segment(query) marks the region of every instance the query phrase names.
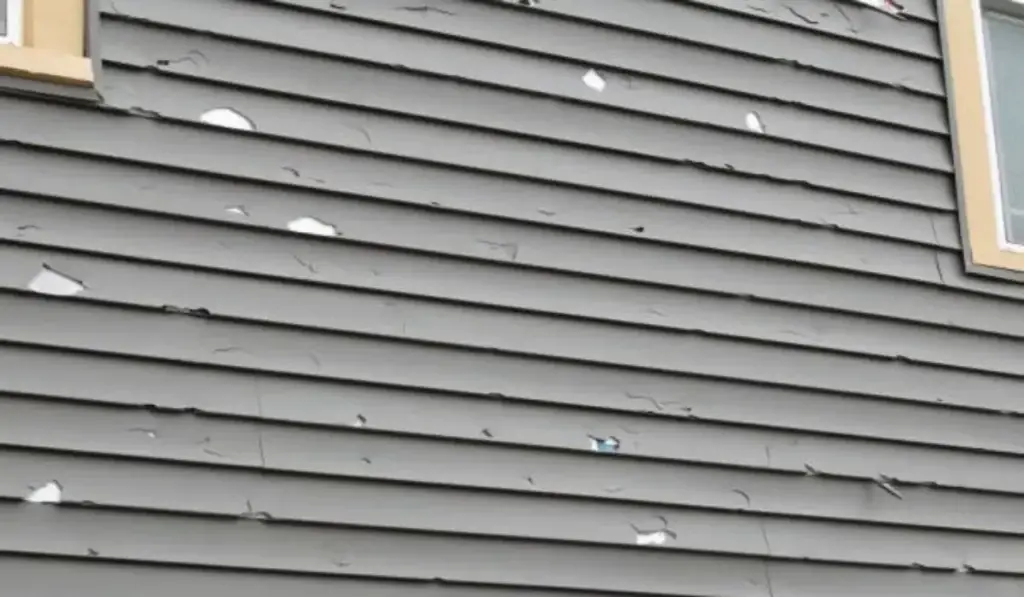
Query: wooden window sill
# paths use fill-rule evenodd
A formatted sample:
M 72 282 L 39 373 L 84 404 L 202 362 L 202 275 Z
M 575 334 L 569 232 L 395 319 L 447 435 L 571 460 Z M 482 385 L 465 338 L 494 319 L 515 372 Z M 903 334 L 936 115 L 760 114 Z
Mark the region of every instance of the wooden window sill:
M 7 45 L 0 45 L 0 74 L 27 79 L 83 87 L 91 87 L 94 83 L 94 76 L 92 60 L 81 56 L 75 56 L 45 49 Z

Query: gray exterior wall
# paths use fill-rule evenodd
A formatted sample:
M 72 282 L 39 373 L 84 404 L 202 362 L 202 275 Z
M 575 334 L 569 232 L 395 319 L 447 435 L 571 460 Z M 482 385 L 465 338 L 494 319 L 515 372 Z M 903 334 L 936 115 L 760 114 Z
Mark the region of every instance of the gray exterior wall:
M 967 277 L 963 272 L 935 5 L 930 0 L 909 0 L 906 22 L 844 2 L 747 0 L 543 0 L 534 8 L 470 0 L 108 0 L 102 4 L 103 105 L 68 104 L 9 93 L 0 96 L 0 392 L 0 580 L 40 596 L 187 595 L 429 597 L 648 594 L 699 597 L 1000 597 L 1024 594 L 1024 425 L 1024 287 Z M 79 296 L 52 298 L 26 289 L 43 264 L 85 283 Z M 201 112 L 230 106 L 255 122 L 256 133 L 201 125 Z M 302 216 L 336 225 L 337 239 L 295 234 L 285 224 Z M 28 490 L 54 479 L 63 486 L 61 506 L 22 503 Z M 591 438 L 616 438 L 619 453 L 594 453 Z M 592 67 L 608 85 L 598 93 L 580 80 Z M 747 130 L 745 116 L 757 112 L 767 134 Z M 661 529 L 664 545 L 636 545 Z

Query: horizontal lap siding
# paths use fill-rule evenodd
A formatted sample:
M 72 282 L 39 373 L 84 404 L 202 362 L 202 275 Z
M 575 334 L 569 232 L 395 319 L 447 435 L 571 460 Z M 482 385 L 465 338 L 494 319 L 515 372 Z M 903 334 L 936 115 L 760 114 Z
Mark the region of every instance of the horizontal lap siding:
M 1020 418 L 1024 368 L 1015 357 L 1024 341 L 1019 289 L 975 281 L 962 275 L 935 8 L 929 0 L 908 1 L 905 22 L 847 3 L 818 1 L 547 0 L 532 8 L 483 1 L 313 0 L 108 0 L 102 3 L 103 105 L 75 107 L 7 94 L 0 101 L 0 446 L 0 575 L 41 595 L 110 595 L 144 583 L 149 594 L 207 593 L 402 596 L 632 594 L 765 597 L 1017 595 L 1024 588 Z M 39 297 L 25 288 L 42 264 L 85 283 L 77 298 Z M 201 112 L 228 106 L 254 121 L 255 133 L 201 125 Z M 62 507 L 19 505 L 27 490 L 55 478 L 65 487 Z M 286 224 L 311 216 L 337 227 L 336 239 L 297 235 Z M 667 531 L 664 546 L 637 546 L 638 534 Z M 617 439 L 619 455 L 593 453 L 594 439 Z M 597 93 L 581 79 L 593 67 L 608 85 Z M 764 122 L 765 135 L 745 128 L 750 111 Z

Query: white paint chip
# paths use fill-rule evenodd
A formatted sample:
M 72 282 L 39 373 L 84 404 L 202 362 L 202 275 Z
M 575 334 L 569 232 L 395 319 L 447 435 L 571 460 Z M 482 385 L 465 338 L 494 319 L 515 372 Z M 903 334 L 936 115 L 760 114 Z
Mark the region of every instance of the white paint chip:
M 662 530 L 657 531 L 649 532 L 638 532 L 636 536 L 636 545 L 664 545 L 669 539 L 668 531 Z
M 302 217 L 291 221 L 288 224 L 289 230 L 300 233 L 323 236 L 338 236 L 338 229 L 333 225 L 311 217 Z
M 765 127 L 758 113 L 751 111 L 746 116 L 746 124 L 747 128 L 756 133 L 765 134 Z
M 368 420 L 362 415 L 357 415 L 356 419 L 353 425 L 355 427 L 361 428 L 365 426 Z
M 228 213 L 245 217 L 249 215 L 246 209 L 242 206 L 230 206 L 224 209 Z
M 85 288 L 83 283 L 57 271 L 44 264 L 40 270 L 32 279 L 28 284 L 28 288 L 33 291 L 38 293 L 59 296 L 74 296 L 80 294 Z
M 585 84 L 592 89 L 599 92 L 603 92 L 607 85 L 606 81 L 595 69 L 590 69 L 583 75 L 582 79 Z
M 62 487 L 55 479 L 38 488 L 33 489 L 23 500 L 31 503 L 46 503 L 53 504 L 60 503 L 62 499 Z
M 248 118 L 237 111 L 230 108 L 215 108 L 203 113 L 200 117 L 200 121 L 207 124 L 238 130 L 252 131 L 256 130 L 254 123 Z

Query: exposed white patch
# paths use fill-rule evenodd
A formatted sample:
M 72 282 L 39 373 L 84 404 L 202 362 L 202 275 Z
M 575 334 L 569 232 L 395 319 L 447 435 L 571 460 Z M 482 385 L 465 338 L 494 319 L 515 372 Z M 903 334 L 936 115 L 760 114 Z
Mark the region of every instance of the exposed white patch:
M 596 452 L 613 453 L 617 452 L 620 446 L 619 440 L 615 437 L 601 438 L 590 436 L 591 450 Z
M 39 293 L 60 296 L 74 296 L 84 291 L 85 287 L 83 283 L 57 271 L 44 264 L 40 270 L 32 279 L 28 284 L 28 288 L 33 291 Z
M 53 504 L 60 503 L 62 499 L 62 487 L 55 479 L 38 488 L 33 489 L 23 500 L 31 503 L 46 503 Z
M 752 111 L 747 114 L 745 119 L 747 128 L 754 132 L 765 134 L 765 127 L 758 113 Z
M 246 217 L 249 215 L 246 209 L 242 206 L 230 206 L 226 208 L 225 207 L 225 211 L 232 214 Z
M 905 7 L 894 0 L 852 0 L 855 2 L 883 12 L 898 19 L 905 19 Z
M 360 427 L 360 428 L 365 426 L 367 421 L 365 417 L 361 415 L 357 415 L 355 423 L 352 425 L 355 427 Z
M 636 545 L 663 545 L 669 540 L 669 534 L 664 530 L 657 530 L 659 531 L 647 532 L 638 532 L 636 535 Z
M 605 79 L 594 69 L 590 69 L 583 75 L 582 80 L 587 86 L 596 91 L 601 92 L 605 89 L 607 84 Z
M 301 233 L 324 236 L 338 236 L 338 231 L 335 226 L 312 217 L 301 217 L 289 222 L 288 227 L 291 231 Z
M 251 131 L 255 131 L 255 125 L 251 120 L 234 109 L 228 108 L 215 108 L 203 113 L 200 117 L 200 121 L 211 125 L 240 130 Z

